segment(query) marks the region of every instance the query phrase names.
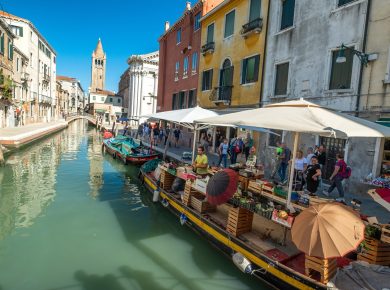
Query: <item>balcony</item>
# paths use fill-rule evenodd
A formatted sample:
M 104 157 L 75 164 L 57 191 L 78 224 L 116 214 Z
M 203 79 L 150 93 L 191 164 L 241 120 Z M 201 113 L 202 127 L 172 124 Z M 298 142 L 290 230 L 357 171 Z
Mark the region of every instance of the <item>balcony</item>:
M 245 38 L 252 34 L 257 34 L 261 32 L 262 28 L 263 22 L 262 18 L 258 18 L 242 26 L 242 28 L 240 32 L 241 35 Z
M 210 100 L 211 101 L 216 104 L 218 103 L 222 103 L 226 105 L 230 105 L 231 101 L 232 94 L 232 90 L 233 86 L 221 86 L 219 87 L 215 87 L 212 91 L 209 98 Z
M 213 42 L 209 42 L 207 43 L 201 47 L 201 52 L 204 56 L 209 53 L 210 53 L 210 54 L 214 52 L 215 47 L 215 43 Z
M 49 83 L 50 81 L 50 75 L 46 74 L 43 74 L 43 79 L 41 80 L 45 83 Z
M 52 98 L 48 96 L 42 95 L 40 95 L 40 103 L 47 104 L 51 104 L 52 102 Z

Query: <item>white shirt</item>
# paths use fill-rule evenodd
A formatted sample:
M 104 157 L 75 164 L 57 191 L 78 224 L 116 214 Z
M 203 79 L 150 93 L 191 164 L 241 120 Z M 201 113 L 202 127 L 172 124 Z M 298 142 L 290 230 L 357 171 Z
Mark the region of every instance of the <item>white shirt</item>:
M 310 163 L 311 165 L 311 158 L 316 154 L 313 153 L 311 153 L 307 155 L 306 159 L 309 165 Z
M 302 171 L 304 170 L 304 166 L 305 164 L 307 165 L 308 163 L 306 158 L 302 158 L 300 159 L 296 159 L 295 162 L 295 168 L 296 170 L 300 170 Z

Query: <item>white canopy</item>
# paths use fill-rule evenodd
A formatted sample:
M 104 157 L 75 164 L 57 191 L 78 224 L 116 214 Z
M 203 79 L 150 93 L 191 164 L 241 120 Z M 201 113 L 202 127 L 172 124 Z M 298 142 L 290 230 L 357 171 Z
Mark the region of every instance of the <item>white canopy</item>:
M 282 130 L 297 132 L 304 132 L 339 137 L 390 137 L 390 128 L 376 123 L 321 107 L 313 103 L 302 100 L 297 100 L 269 105 L 261 108 L 234 113 L 210 118 L 202 119 L 200 123 L 215 124 L 233 124 L 239 126 L 248 126 Z
M 186 127 L 190 129 L 195 129 L 194 121 L 200 120 L 204 118 L 208 118 L 218 116 L 218 114 L 210 110 L 204 109 L 198 106 L 193 108 L 176 110 L 168 111 L 161 112 L 149 115 L 144 116 L 144 117 L 176 123 Z

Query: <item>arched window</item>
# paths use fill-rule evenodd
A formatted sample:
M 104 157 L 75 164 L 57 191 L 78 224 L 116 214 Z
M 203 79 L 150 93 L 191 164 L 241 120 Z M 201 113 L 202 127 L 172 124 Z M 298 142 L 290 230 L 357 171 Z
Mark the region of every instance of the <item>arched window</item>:
M 101 60 L 101 64 L 103 67 L 103 60 Z
M 96 58 L 95 60 L 95 65 L 99 64 L 98 63 L 98 60 Z

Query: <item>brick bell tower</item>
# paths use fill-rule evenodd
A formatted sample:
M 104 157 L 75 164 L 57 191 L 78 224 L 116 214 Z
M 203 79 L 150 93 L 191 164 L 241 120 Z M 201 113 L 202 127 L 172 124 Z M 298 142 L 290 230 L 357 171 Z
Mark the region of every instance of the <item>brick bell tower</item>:
M 97 44 L 97 45 L 95 49 L 92 54 L 91 76 L 91 92 L 95 92 L 98 90 L 104 90 L 105 88 L 105 84 L 106 62 L 106 54 L 104 53 L 100 37 Z

